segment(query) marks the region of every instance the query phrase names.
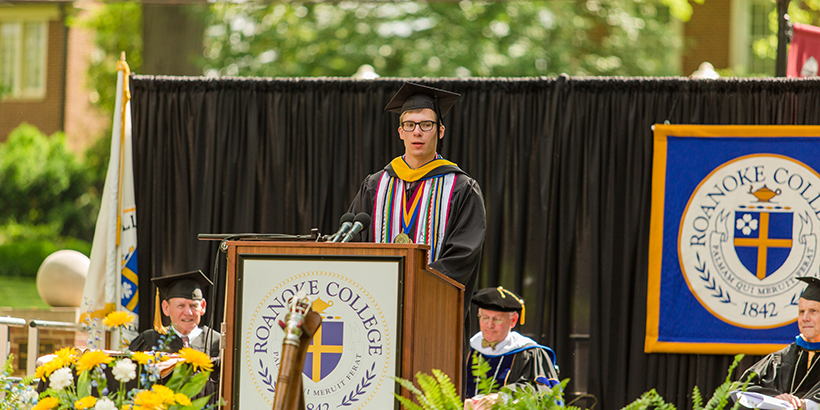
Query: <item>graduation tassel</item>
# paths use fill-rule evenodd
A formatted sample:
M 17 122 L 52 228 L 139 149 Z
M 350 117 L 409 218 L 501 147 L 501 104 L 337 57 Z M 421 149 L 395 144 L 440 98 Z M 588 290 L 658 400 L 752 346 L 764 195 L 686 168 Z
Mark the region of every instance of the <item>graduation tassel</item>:
M 519 298 L 513 293 L 507 290 L 500 286 L 497 288 L 502 298 L 506 298 L 507 293 L 521 305 L 520 324 L 524 326 L 525 320 L 525 304 L 523 300 Z
M 154 329 L 159 333 L 163 335 L 167 334 L 167 328 L 163 326 L 162 321 L 161 305 L 160 298 L 159 289 L 157 289 L 155 301 L 154 323 L 153 324 Z

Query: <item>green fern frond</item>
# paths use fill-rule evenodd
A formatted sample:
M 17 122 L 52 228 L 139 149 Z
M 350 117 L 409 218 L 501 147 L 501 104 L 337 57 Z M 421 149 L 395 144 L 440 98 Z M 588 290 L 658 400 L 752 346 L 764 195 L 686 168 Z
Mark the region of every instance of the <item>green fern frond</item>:
M 448 376 L 439 370 L 433 369 L 434 377 L 430 375 L 419 372 L 415 375 L 417 387 L 410 381 L 400 378 L 394 378 L 398 383 L 413 395 L 418 404 L 402 396 L 395 395 L 401 404 L 403 408 L 410 410 L 462 410 L 463 404 L 456 391 L 455 387 Z
M 667 410 L 676 410 L 676 407 L 670 403 L 666 403 L 662 396 L 660 396 L 654 388 L 644 393 L 639 399 L 638 399 L 624 407 L 622 410 L 646 410 L 650 409 Z
M 432 369 L 433 374 L 441 387 L 443 397 L 448 404 L 448 406 L 452 406 L 456 408 L 463 407 L 463 404 L 454 384 L 452 382 L 449 376 L 443 372 L 437 369 Z
M 3 372 L 4 372 L 10 376 L 13 372 L 13 365 L 14 355 L 10 353 L 6 361 L 3 366 Z
M 472 359 L 472 374 L 477 380 L 477 390 L 478 394 L 490 395 L 498 390 L 498 384 L 493 378 L 487 377 L 491 370 L 491 366 L 489 364 L 478 352 L 474 352 Z
M 558 409 L 575 410 L 581 410 L 577 407 L 567 406 L 564 400 L 564 392 L 570 380 L 571 379 L 564 379 L 560 384 L 553 387 L 540 401 L 542 404 L 544 410 Z
M 732 391 L 735 390 L 735 383 L 732 383 L 731 376 L 735 368 L 737 367 L 744 356 L 742 353 L 734 357 L 734 361 L 729 367 L 727 376 L 723 384 L 718 387 L 712 397 L 707 403 L 703 410 L 717 410 L 724 409 L 729 401 Z
M 394 393 L 394 395 L 404 409 L 411 410 L 424 410 L 423 408 L 414 403 L 413 402 L 413 401 L 406 398 L 398 394 Z
M 423 392 L 427 400 L 433 409 L 440 409 L 444 408 L 444 401 L 441 386 L 437 383 L 436 379 L 429 375 L 420 372 L 416 374 L 416 379 L 417 383 Z
M 412 410 L 431 410 L 432 408 L 423 393 L 419 389 L 414 386 L 412 382 L 401 378 L 394 378 L 398 383 L 412 394 L 421 405 L 421 407 L 411 402 L 412 407 L 404 407 Z
M 693 389 L 693 393 L 692 397 L 693 401 L 693 410 L 702 410 L 703 408 L 703 399 L 700 391 L 696 385 Z

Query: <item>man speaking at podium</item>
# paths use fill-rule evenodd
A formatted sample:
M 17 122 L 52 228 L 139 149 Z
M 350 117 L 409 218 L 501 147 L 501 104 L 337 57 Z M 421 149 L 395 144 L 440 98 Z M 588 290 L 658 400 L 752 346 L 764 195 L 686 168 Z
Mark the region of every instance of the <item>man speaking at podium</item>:
M 354 214 L 361 212 L 371 214 L 372 226 L 361 233 L 360 240 L 365 242 L 386 243 L 422 243 L 431 246 L 428 262 L 430 266 L 464 285 L 466 294 L 472 294 L 477 275 L 486 226 L 483 198 L 479 184 L 454 163 L 443 158 L 437 151 L 437 143 L 445 136 L 445 127 L 442 120 L 461 95 L 455 93 L 414 83 L 405 83 L 386 106 L 384 110 L 400 114 L 398 135 L 405 145 L 405 154 L 395 158 L 381 170 L 366 177 L 348 211 Z

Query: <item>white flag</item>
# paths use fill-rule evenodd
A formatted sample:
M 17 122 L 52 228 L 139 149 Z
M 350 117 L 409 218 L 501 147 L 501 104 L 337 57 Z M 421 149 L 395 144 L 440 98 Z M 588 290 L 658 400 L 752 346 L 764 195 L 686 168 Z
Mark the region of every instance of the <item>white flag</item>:
M 113 333 L 111 349 L 121 349 L 120 342 L 127 345 L 137 334 L 139 307 L 137 256 L 137 226 L 132 159 L 130 100 L 128 85 L 129 68 L 123 57 L 117 64 L 118 71 L 117 92 L 113 124 L 110 161 L 108 167 L 100 210 L 96 224 L 91 253 L 89 270 L 85 284 L 83 298 L 87 312 L 82 315 L 81 321 L 100 319 L 112 311 L 127 311 L 135 316 L 134 321 L 124 327 L 121 335 Z

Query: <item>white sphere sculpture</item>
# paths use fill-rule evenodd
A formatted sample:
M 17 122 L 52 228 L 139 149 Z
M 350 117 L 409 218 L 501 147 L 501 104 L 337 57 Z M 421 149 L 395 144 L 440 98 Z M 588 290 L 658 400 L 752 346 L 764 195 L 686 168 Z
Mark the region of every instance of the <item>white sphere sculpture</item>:
M 42 263 L 37 272 L 36 284 L 40 296 L 47 304 L 53 307 L 81 307 L 84 287 L 90 263 L 90 259 L 82 253 L 72 250 L 59 250 L 48 256 Z

